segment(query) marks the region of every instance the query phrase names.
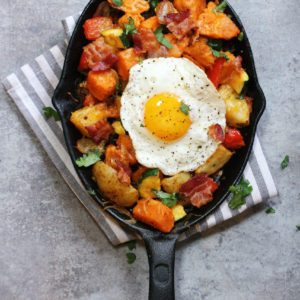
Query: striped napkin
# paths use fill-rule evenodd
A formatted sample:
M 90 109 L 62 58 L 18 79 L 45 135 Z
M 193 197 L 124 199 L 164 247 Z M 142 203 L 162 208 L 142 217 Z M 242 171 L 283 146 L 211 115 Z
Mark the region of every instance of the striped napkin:
M 114 246 L 137 238 L 133 233 L 127 231 L 119 225 L 116 221 L 100 208 L 98 204 L 89 196 L 77 175 L 67 151 L 60 122 L 55 122 L 52 118 L 48 120 L 45 119 L 42 108 L 46 106 L 52 106 L 51 98 L 59 80 L 63 66 L 67 45 L 79 15 L 73 17 L 69 17 L 62 21 L 67 37 L 67 39 L 36 58 L 32 62 L 21 67 L 21 69 L 11 74 L 2 82 L 5 89 L 17 106 L 29 124 L 58 170 L 66 182 L 95 221 L 103 231 Z M 244 177 L 249 180 L 253 188 L 252 194 L 247 199 L 246 204 L 239 209 L 232 210 L 227 206 L 230 198 L 223 202 L 221 206 L 212 214 L 208 216 L 205 220 L 192 227 L 189 231 L 184 233 L 180 236 L 179 240 L 183 240 L 190 236 L 203 231 L 211 227 L 235 216 L 248 208 L 269 198 L 277 195 L 277 190 L 261 147 L 258 137 L 256 135 L 253 150 L 244 172 Z

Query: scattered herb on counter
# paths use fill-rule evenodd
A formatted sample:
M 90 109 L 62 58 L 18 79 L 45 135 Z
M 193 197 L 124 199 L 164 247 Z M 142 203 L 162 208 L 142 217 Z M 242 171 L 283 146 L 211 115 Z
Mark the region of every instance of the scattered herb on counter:
M 265 212 L 268 214 L 274 214 L 275 213 L 275 209 L 274 209 L 271 207 L 268 208 L 268 210 L 267 208 Z
M 180 199 L 180 197 L 179 193 L 175 193 L 171 194 L 161 191 L 158 191 L 154 189 L 152 189 L 152 192 L 160 199 L 161 199 L 163 204 L 169 207 L 172 207 L 176 205 L 178 200 Z
M 289 162 L 289 157 L 287 154 L 281 163 L 281 168 L 284 169 L 288 166 Z
M 224 57 L 226 60 L 227 62 L 229 59 L 228 55 L 219 51 L 215 50 L 211 47 L 210 48 L 214 56 L 218 58 L 220 57 Z
M 136 255 L 133 253 L 126 253 L 128 265 L 129 264 L 135 263 L 134 262 L 136 259 Z
M 162 34 L 163 26 L 159 26 L 155 31 L 156 39 L 157 37 L 158 42 L 165 46 L 166 48 L 171 49 L 172 49 L 172 45 L 168 40 L 163 37 L 163 32 Z
M 127 244 L 129 250 L 137 249 L 136 248 L 136 241 L 134 240 L 132 241 L 131 241 L 128 243 Z
M 230 186 L 229 189 L 230 192 L 233 193 L 233 196 L 231 200 L 229 201 L 228 206 L 233 209 L 235 208 L 239 208 L 246 203 L 246 197 L 251 193 L 253 189 L 248 180 L 244 180 L 244 178 L 242 178 L 240 182 L 235 186 Z
M 123 5 L 123 0 L 112 0 L 112 3 L 120 7 Z
M 76 159 L 76 163 L 78 167 L 88 167 L 94 164 L 99 161 L 102 154 L 99 150 L 94 150 L 96 151 L 88 151 L 88 154 L 83 154 L 83 156 Z
M 60 119 L 58 112 L 51 107 L 43 107 L 44 115 L 46 119 L 50 119 L 48 118 L 53 117 L 55 121 L 59 121 Z
M 128 34 L 132 35 L 138 32 L 137 31 L 137 30 L 135 26 L 133 18 L 130 15 L 128 19 L 128 24 L 124 23 L 123 24 L 123 25 L 125 29 L 125 34 L 128 35 Z
M 220 12 L 224 12 L 227 6 L 227 2 L 226 1 L 222 1 L 213 11 L 215 13 Z
M 237 37 L 240 42 L 243 41 L 244 37 L 244 33 L 243 32 L 239 32 L 241 33 L 237 36 L 239 37 Z
M 96 195 L 96 192 L 93 190 L 87 190 L 87 192 L 91 195 Z
M 190 107 L 184 103 L 182 101 L 181 104 L 180 109 L 185 115 L 189 115 Z
M 150 176 L 157 176 L 159 172 L 159 169 L 157 168 L 153 169 L 146 170 L 143 174 L 142 174 L 140 182 L 141 182 L 146 178 Z
M 300 231 L 300 225 L 296 225 L 297 232 L 298 231 Z

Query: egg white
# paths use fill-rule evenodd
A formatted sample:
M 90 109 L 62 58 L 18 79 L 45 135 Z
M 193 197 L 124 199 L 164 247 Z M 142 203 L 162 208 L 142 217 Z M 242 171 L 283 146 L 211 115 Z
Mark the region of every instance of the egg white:
M 159 168 L 166 175 L 173 175 L 183 171 L 193 171 L 207 160 L 215 151 L 220 142 L 217 141 L 208 136 L 208 128 L 214 124 L 218 124 L 224 129 L 226 124 L 225 113 L 225 104 L 212 83 L 207 77 L 204 71 L 187 59 L 183 58 L 156 58 L 144 60 L 141 64 L 135 65 L 130 71 L 130 77 L 121 99 L 121 120 L 124 127 L 128 132 L 132 140 L 135 150 L 137 159 L 140 164 L 149 168 Z M 180 139 L 170 142 L 164 142 L 150 133 L 147 128 L 143 127 L 145 106 L 146 102 L 155 95 L 164 93 L 169 93 L 174 94 L 187 105 L 191 108 L 189 114 L 192 123 L 185 135 Z

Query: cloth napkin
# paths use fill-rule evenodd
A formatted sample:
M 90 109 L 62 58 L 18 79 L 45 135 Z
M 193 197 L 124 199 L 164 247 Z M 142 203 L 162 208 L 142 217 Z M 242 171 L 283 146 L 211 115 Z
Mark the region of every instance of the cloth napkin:
M 60 122 L 56 122 L 52 119 L 46 120 L 43 114 L 43 107 L 52 106 L 51 98 L 59 80 L 63 66 L 67 45 L 79 15 L 71 16 L 62 21 L 63 26 L 67 36 L 66 40 L 56 45 L 21 68 L 7 77 L 2 83 L 5 89 L 15 103 L 22 114 L 29 124 L 58 170 L 68 185 L 102 230 L 113 245 L 117 245 L 138 238 L 133 233 L 129 232 L 123 228 L 109 215 L 100 208 L 100 207 L 86 191 L 79 178 L 73 166 L 67 151 Z M 256 135 L 254 143 L 253 150 L 244 172 L 244 177 L 249 180 L 253 188 L 251 195 L 246 199 L 246 204 L 239 209 L 232 210 L 228 206 L 229 198 L 223 202 L 221 206 L 204 220 L 191 228 L 180 236 L 178 240 L 183 240 L 190 236 L 203 231 L 211 227 L 235 216 L 241 213 L 252 206 L 277 195 L 277 190 L 275 185 L 258 138 Z

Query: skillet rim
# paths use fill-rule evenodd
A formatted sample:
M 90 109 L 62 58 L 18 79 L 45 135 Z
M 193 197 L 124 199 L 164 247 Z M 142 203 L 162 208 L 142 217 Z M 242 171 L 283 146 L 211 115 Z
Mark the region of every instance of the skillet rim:
M 70 62 L 70 58 L 73 54 L 72 50 L 73 46 L 76 42 L 77 35 L 81 28 L 82 24 L 86 19 L 91 7 L 97 4 L 97 7 L 103 0 L 90 0 L 81 14 L 76 24 L 72 35 L 69 42 L 65 57 L 64 65 L 60 79 L 51 101 L 61 117 L 63 132 L 68 151 L 75 169 L 87 191 L 91 185 L 75 162 L 76 158 L 67 123 L 68 119 L 64 114 L 65 110 L 62 110 L 59 105 L 61 91 L 64 90 L 64 85 L 66 85 L 69 66 Z M 253 55 L 249 40 L 243 25 L 237 14 L 228 2 L 226 10 L 232 15 L 235 22 L 238 26 L 240 30 L 244 33 L 243 46 L 247 50 L 250 64 L 251 73 L 251 79 L 258 95 L 259 95 L 260 107 L 252 122 L 248 127 L 250 128 L 250 140 L 242 163 L 231 185 L 235 185 L 238 183 L 242 176 L 252 150 L 258 123 L 266 107 L 266 99 L 258 81 Z M 118 212 L 111 208 L 105 209 L 109 214 L 123 225 L 132 230 L 138 231 L 139 233 L 149 231 L 160 233 L 162 235 L 174 234 L 175 233 L 179 234 L 185 232 L 192 226 L 201 221 L 219 207 L 229 195 L 231 193 L 227 190 L 220 198 L 217 202 L 212 205 L 206 209 L 204 213 L 190 221 L 189 220 L 182 225 L 175 226 L 170 233 L 163 233 L 145 224 L 138 222 L 135 224 L 127 222 Z M 104 200 L 98 193 L 93 198 L 103 209 L 105 206 L 102 200 Z

